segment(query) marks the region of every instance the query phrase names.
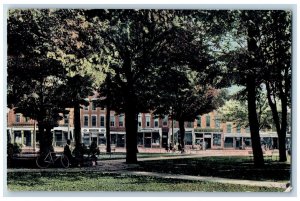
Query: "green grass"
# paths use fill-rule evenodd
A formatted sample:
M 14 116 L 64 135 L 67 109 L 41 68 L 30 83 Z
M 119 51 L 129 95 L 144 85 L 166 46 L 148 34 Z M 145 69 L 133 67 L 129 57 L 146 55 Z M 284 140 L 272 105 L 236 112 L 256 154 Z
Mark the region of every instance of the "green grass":
M 281 192 L 284 190 L 277 188 L 255 187 L 240 185 L 224 184 L 209 182 L 188 181 L 172 179 L 163 179 L 145 176 L 130 176 L 114 174 L 109 174 L 90 172 L 79 172 L 57 173 L 59 172 L 48 173 L 44 172 L 40 173 L 22 173 L 8 173 L 7 177 L 8 191 L 130 191 L 163 192 L 238 192 Z
M 264 168 L 255 168 L 253 162 L 247 157 L 231 157 L 228 156 L 224 157 L 208 157 L 196 158 L 174 159 L 163 160 L 145 161 L 139 162 L 139 167 L 135 169 L 141 171 L 181 174 L 200 176 L 209 176 L 226 178 L 237 179 L 257 180 L 264 181 L 281 181 L 286 182 L 290 180 L 290 165 L 288 162 L 284 163 L 274 161 L 266 162 Z

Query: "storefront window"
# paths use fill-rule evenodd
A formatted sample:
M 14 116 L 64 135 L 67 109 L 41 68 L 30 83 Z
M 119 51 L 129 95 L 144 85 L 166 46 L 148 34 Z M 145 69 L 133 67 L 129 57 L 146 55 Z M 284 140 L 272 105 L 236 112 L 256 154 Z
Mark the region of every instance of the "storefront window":
M 203 139 L 196 139 L 195 142 L 196 145 L 202 145 L 203 143 Z
M 85 146 L 89 146 L 90 144 L 90 137 L 89 133 L 84 133 L 83 138 L 83 142 Z
M 213 134 L 213 146 L 221 146 L 221 134 Z
M 224 147 L 226 148 L 233 147 L 233 137 L 227 137 L 225 138 Z
M 137 143 L 139 146 L 143 146 L 144 142 L 143 144 L 143 140 L 144 136 L 143 138 L 143 133 L 139 132 L 138 135 Z
M 192 145 L 192 133 L 191 132 L 187 132 L 186 131 L 184 140 L 186 145 Z
M 153 134 L 152 132 L 152 145 L 156 145 L 159 146 L 160 144 L 160 137 L 158 132 L 154 132 Z
M 125 135 L 123 134 L 118 134 L 117 137 L 117 147 L 124 147 L 125 145 Z
M 244 138 L 245 145 L 247 146 L 251 146 L 251 138 Z
M 99 139 L 97 140 L 99 140 L 98 144 L 101 145 L 106 145 L 106 138 L 104 134 L 102 133 L 99 134 Z
M 116 134 L 111 134 L 111 144 L 114 144 L 115 146 L 116 142 Z
M 55 140 L 54 138 L 56 145 L 57 146 L 63 146 L 62 141 L 62 131 L 60 130 L 55 130 L 54 133 L 55 135 L 54 136 Z
M 195 133 L 195 137 L 198 138 L 203 138 L 203 133 Z

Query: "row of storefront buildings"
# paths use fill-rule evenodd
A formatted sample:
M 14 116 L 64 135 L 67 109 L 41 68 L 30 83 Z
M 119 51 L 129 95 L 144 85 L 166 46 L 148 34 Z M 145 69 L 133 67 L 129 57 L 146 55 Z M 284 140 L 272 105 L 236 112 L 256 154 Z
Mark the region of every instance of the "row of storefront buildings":
M 185 122 L 185 145 L 189 148 L 212 149 L 237 149 L 251 147 L 251 141 L 249 129 L 236 126 L 233 122 L 220 122 L 217 112 L 215 111 L 198 117 L 192 122 Z M 176 145 L 180 137 L 178 122 L 170 120 L 167 116 L 164 118 L 156 118 L 150 113 L 142 113 L 138 115 L 138 146 L 145 148 L 167 148 L 172 142 Z M 106 137 L 105 118 L 106 112 L 105 108 L 96 107 L 93 100 L 97 100 L 93 97 L 89 97 L 89 106 L 83 107 L 80 112 L 81 116 L 81 124 L 82 142 L 88 146 L 94 141 L 101 147 L 106 147 Z M 20 143 L 27 147 L 35 147 L 39 140 L 38 129 L 35 121 L 25 117 L 22 114 L 16 113 L 12 110 L 8 110 L 7 115 L 7 132 L 9 140 L 13 143 Z M 110 131 L 111 145 L 117 147 L 126 147 L 125 117 L 124 114 L 117 114 L 113 111 L 110 112 Z M 54 146 L 65 146 L 67 139 L 74 139 L 73 132 L 74 128 L 73 123 L 73 110 L 70 109 L 69 115 L 64 116 L 64 119 L 60 121 L 58 127 L 53 128 L 53 140 Z M 271 132 L 261 132 L 261 140 L 264 145 L 269 148 L 277 148 L 278 144 L 277 133 Z M 288 141 L 290 140 L 290 135 L 288 134 Z

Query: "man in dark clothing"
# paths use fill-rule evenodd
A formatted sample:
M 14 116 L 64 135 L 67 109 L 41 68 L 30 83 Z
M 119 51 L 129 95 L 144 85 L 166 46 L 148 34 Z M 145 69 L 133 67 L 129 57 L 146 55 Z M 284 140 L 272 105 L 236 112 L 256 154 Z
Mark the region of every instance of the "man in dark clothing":
M 68 157 L 70 163 L 72 164 L 74 161 L 74 157 L 72 155 L 70 147 L 71 141 L 69 140 L 67 140 L 67 143 L 64 148 L 64 155 Z

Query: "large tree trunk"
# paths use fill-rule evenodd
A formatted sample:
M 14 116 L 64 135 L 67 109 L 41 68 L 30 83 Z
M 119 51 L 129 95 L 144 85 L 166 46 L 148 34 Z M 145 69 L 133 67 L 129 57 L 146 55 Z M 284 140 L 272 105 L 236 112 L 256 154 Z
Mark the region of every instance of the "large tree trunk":
M 280 135 L 278 135 L 279 141 L 279 157 L 281 162 L 283 162 L 287 161 L 286 150 L 286 139 L 287 121 L 287 96 L 283 91 L 283 87 L 280 83 L 279 91 L 280 89 L 280 95 L 282 111 L 282 121 L 281 126 Z
M 264 165 L 264 161 L 263 154 L 261 147 L 259 129 L 259 124 L 257 116 L 256 105 L 256 101 L 255 78 L 252 76 L 248 75 L 247 78 L 246 88 L 248 93 L 247 97 L 248 105 L 248 114 L 250 129 L 252 145 L 254 160 L 254 164 L 256 167 L 260 167 Z
M 281 104 L 282 108 L 282 123 L 280 126 L 280 120 L 279 115 L 278 113 L 275 98 L 273 102 L 272 97 L 272 96 L 270 83 L 266 83 L 267 95 L 269 105 L 271 109 L 273 118 L 278 136 L 279 142 L 279 160 L 281 161 L 285 161 L 287 160 L 286 155 L 285 145 L 286 133 L 286 123 L 284 125 L 283 121 L 285 120 L 286 121 L 286 114 L 287 116 L 286 105 L 283 103 Z M 284 117 L 285 115 L 285 119 Z
M 108 105 L 106 109 L 106 123 L 105 121 L 106 125 L 106 151 L 107 153 L 111 153 L 111 141 L 110 137 L 111 139 L 110 134 L 110 106 Z
M 80 111 L 80 106 L 78 103 L 74 108 L 74 119 L 73 124 L 74 122 L 74 128 L 75 142 L 75 146 L 79 145 L 81 142 L 81 128 Z
M 54 151 L 54 149 L 52 145 L 53 139 L 53 134 L 51 132 L 51 128 L 46 126 L 45 126 L 44 122 L 38 122 L 39 133 L 39 137 L 40 153 L 48 153 L 50 151 Z
M 39 141 L 39 149 L 40 153 L 46 153 L 47 148 L 46 147 L 44 136 L 45 136 L 44 131 L 45 133 L 44 129 L 44 125 L 43 127 L 42 122 L 38 121 L 38 128 L 39 134 L 38 132 L 39 137 L 38 135 Z
M 180 137 L 181 152 L 184 153 L 185 149 L 185 145 L 184 140 L 185 135 L 184 120 L 179 120 Z
M 126 108 L 128 109 L 125 112 L 125 118 L 126 136 L 126 163 L 130 164 L 137 163 L 137 131 L 138 127 L 137 122 L 137 114 L 134 109 L 130 108 Z
M 250 54 L 252 54 L 249 58 L 247 65 L 248 69 L 248 72 L 246 76 L 246 88 L 247 92 L 248 112 L 248 116 L 250 128 L 252 145 L 254 161 L 254 165 L 258 167 L 260 167 L 264 165 L 264 161 L 263 154 L 260 141 L 259 127 L 259 123 L 256 108 L 257 110 L 256 103 L 256 90 L 257 82 L 256 84 L 257 77 L 256 79 L 257 74 L 255 68 L 259 65 L 256 61 L 254 57 L 253 59 L 251 56 L 256 54 L 257 48 L 256 39 L 255 39 L 259 33 L 259 31 L 256 26 L 248 21 L 252 20 L 247 17 L 248 23 L 249 23 L 247 29 L 248 33 L 248 37 L 247 41 L 248 45 L 248 50 Z

